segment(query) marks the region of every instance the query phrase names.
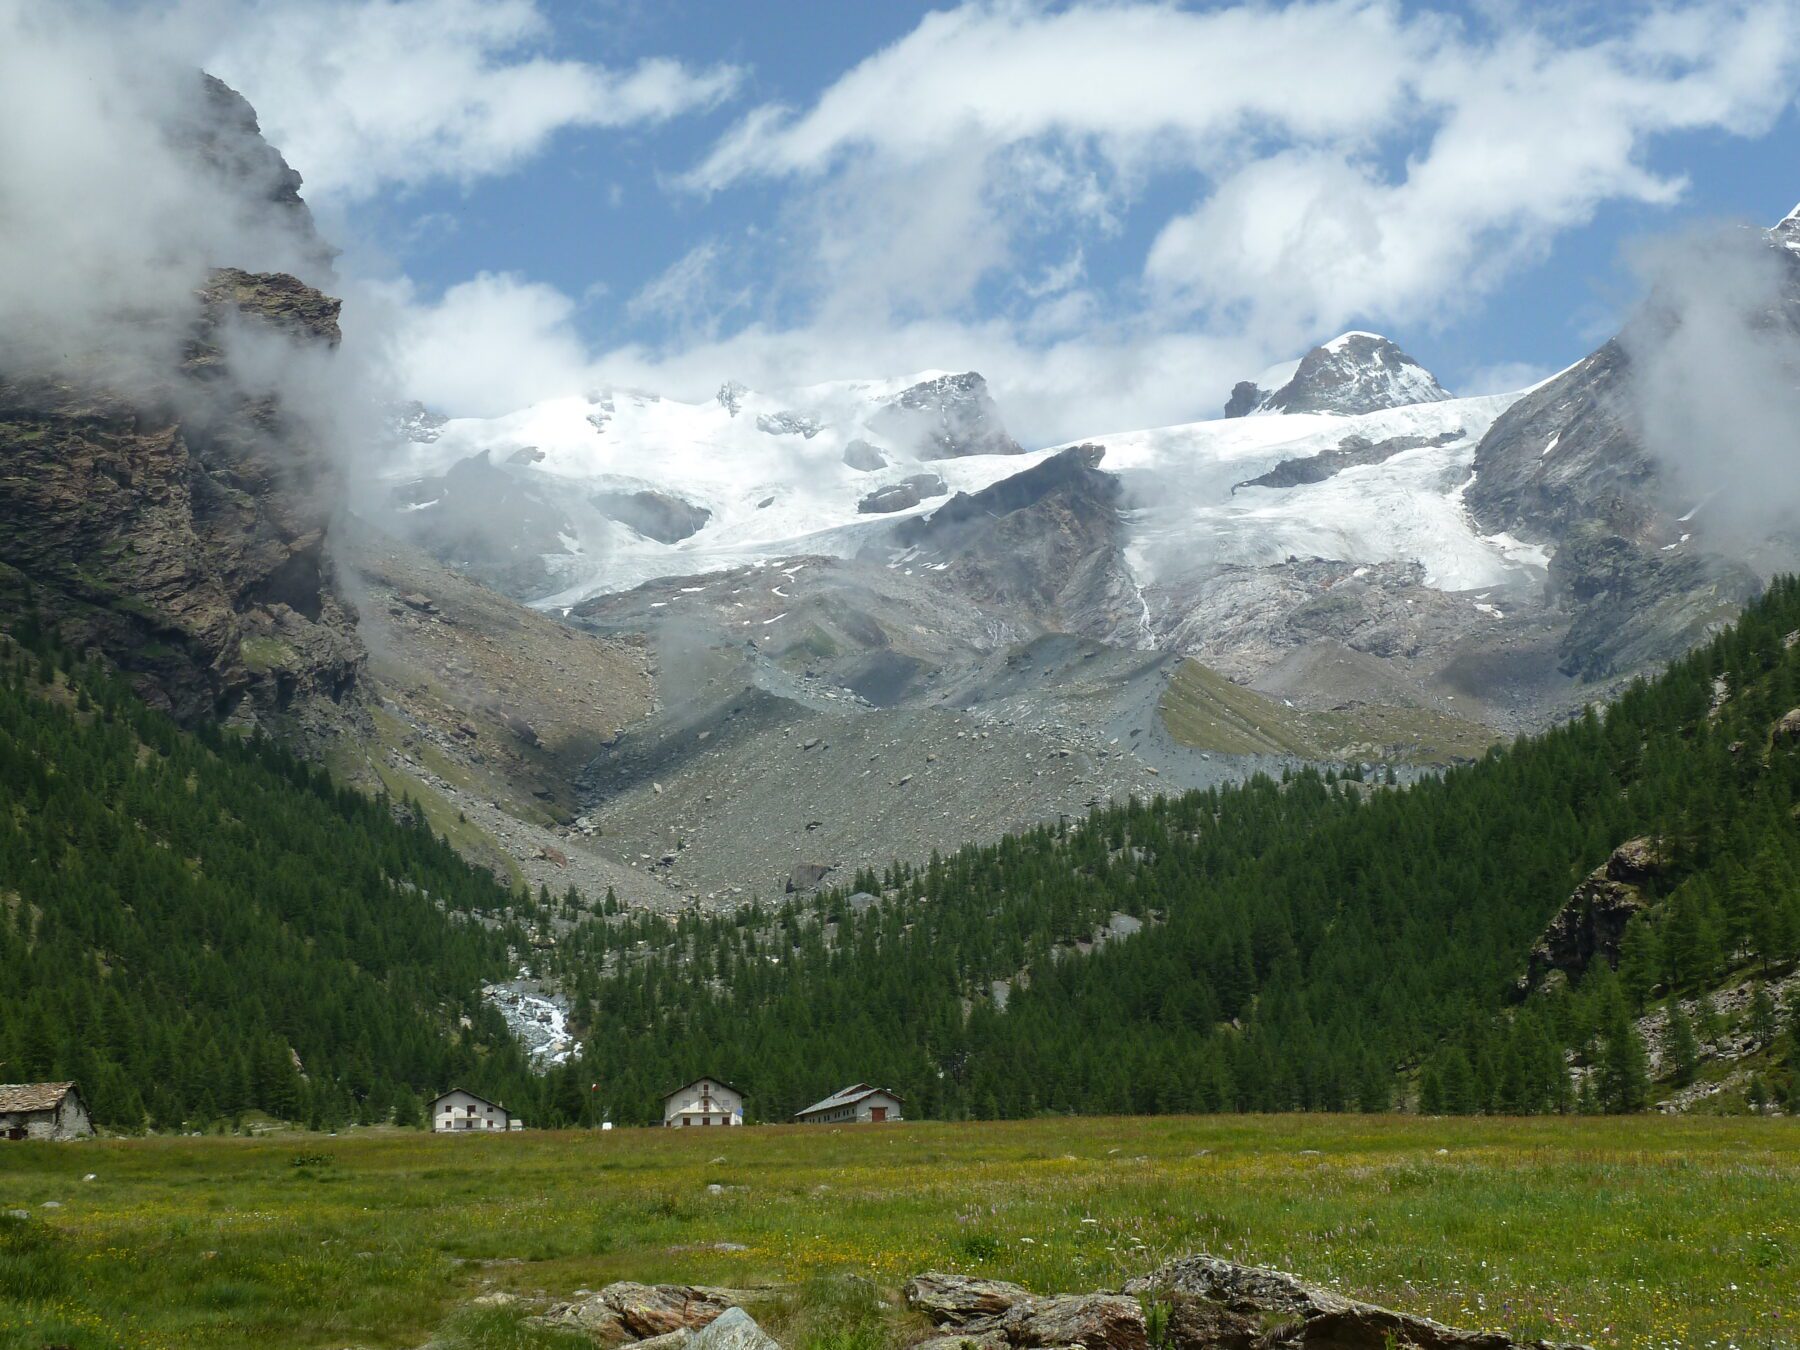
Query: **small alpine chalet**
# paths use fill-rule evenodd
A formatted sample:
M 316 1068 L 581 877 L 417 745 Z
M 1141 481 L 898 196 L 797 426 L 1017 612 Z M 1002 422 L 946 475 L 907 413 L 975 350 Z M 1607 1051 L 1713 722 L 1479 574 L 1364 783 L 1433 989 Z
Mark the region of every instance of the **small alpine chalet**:
M 459 1088 L 445 1092 L 434 1099 L 431 1108 L 432 1130 L 436 1133 L 464 1133 L 472 1131 L 494 1131 L 523 1130 L 524 1120 L 513 1115 L 502 1105 Z
M 740 1126 L 744 1124 L 743 1096 L 734 1088 L 715 1077 L 702 1077 L 666 1093 L 663 1099 L 664 1127 L 713 1126 Z

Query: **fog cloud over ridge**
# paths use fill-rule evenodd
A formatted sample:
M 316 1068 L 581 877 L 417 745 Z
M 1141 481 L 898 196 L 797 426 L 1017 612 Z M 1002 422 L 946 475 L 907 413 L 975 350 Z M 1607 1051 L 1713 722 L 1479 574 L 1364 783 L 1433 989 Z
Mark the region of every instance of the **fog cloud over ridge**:
M 1710 538 L 1738 543 L 1784 532 L 1800 543 L 1800 255 L 1772 242 L 1761 228 L 1728 224 L 1649 241 L 1638 249 L 1634 261 L 1649 297 L 1620 340 L 1632 360 L 1631 415 L 1643 445 L 1663 469 L 1676 510 L 1697 509 L 1695 519 Z

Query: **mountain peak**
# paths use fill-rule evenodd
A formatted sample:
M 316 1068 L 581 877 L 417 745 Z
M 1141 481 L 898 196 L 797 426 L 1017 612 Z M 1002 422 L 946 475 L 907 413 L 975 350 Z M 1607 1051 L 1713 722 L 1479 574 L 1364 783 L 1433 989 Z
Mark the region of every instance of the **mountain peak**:
M 1775 226 L 1772 232 L 1773 238 L 1795 252 L 1800 252 L 1800 204 L 1791 213 Z
M 1373 333 L 1352 329 L 1311 350 L 1297 363 L 1287 381 L 1269 392 L 1248 381 L 1237 385 L 1225 411 L 1229 418 L 1253 412 L 1293 413 L 1316 412 L 1356 415 L 1416 404 L 1449 400 L 1452 396 L 1433 376 L 1389 338 Z

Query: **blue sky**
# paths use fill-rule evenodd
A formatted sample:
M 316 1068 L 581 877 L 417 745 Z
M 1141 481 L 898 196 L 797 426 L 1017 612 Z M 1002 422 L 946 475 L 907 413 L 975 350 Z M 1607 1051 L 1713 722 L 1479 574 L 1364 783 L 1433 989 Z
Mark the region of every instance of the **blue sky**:
M 248 0 L 210 63 L 243 89 L 312 186 L 309 195 L 346 252 L 350 289 L 381 298 L 414 391 L 456 411 L 497 412 L 520 401 L 615 381 L 695 394 L 730 377 L 765 386 L 936 367 L 983 368 L 1026 435 L 1045 440 L 1214 414 L 1231 382 L 1351 326 L 1389 332 L 1453 388 L 1487 390 L 1561 367 L 1602 341 L 1636 291 L 1629 259 L 1636 240 L 1721 219 L 1774 223 L 1800 200 L 1800 5 L 1793 0 L 1671 0 L 1671 4 L 1402 4 L 1395 0 L 1317 0 L 1262 4 L 730 4 L 715 0 Z

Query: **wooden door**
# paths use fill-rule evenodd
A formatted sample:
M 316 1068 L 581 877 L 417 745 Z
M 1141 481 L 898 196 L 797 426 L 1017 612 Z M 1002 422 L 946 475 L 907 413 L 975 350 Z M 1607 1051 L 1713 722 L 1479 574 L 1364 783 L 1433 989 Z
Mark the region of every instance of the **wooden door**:
M 884 1123 L 887 1118 L 887 1108 L 880 1106 L 872 1106 L 870 1109 L 870 1115 L 871 1123 Z

